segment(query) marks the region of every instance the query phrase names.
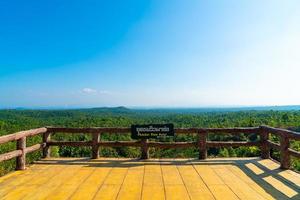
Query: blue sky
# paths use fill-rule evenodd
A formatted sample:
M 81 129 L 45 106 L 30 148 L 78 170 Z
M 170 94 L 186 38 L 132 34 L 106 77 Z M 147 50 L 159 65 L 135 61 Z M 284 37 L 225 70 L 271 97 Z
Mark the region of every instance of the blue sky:
M 73 0 L 33 1 L 23 1 L 5 0 L 0 2 L 0 107 L 84 107 L 107 106 L 178 107 L 281 105 L 300 104 L 300 50 L 300 1 L 207 1 L 193 0 L 187 1 L 177 0 L 143 1 L 139 0 L 119 1 L 77 1 Z

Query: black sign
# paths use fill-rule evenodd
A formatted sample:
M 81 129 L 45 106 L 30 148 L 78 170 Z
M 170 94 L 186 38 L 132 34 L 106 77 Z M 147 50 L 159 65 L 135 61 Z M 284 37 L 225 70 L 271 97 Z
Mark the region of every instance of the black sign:
M 174 136 L 174 125 L 172 124 L 149 124 L 147 125 L 132 125 L 131 128 L 131 137 L 134 139 L 141 139 L 156 138 L 170 136 Z

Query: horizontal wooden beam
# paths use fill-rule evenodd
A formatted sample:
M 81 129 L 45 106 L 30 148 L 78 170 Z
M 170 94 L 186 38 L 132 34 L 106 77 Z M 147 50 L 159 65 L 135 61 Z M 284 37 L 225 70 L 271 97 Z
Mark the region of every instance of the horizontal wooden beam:
M 26 153 L 30 153 L 41 149 L 47 145 L 44 143 L 41 144 L 37 144 L 29 147 L 26 147 L 25 151 Z
M 248 133 L 246 134 L 253 133 L 259 133 L 259 130 L 261 130 L 257 127 L 247 127 L 243 128 L 211 128 L 199 129 L 210 133 L 220 133 L 233 134 L 238 133 L 236 134 L 243 133 Z
M 92 146 L 92 141 L 50 141 L 46 143 L 48 144 L 46 145 L 53 146 L 71 146 L 75 147 L 82 146 Z
M 269 140 L 267 142 L 270 147 L 279 151 L 280 149 L 280 144 L 273 142 Z
M 47 127 L 48 132 L 56 132 L 73 133 L 128 133 L 132 130 L 129 128 L 112 128 L 100 127 L 82 128 L 73 128 L 55 127 Z
M 109 147 L 121 147 L 134 146 L 136 147 L 141 146 L 141 142 L 139 141 L 100 141 L 102 142 L 98 142 L 99 147 L 100 146 Z
M 296 158 L 300 158 L 300 152 L 297 151 L 290 148 L 289 147 L 288 151 L 290 155 L 296 157 Z
M 164 148 L 182 148 L 197 147 L 198 142 L 176 142 L 172 143 L 160 142 L 149 142 L 147 143 L 149 147 Z
M 239 128 L 179 128 L 175 129 L 175 133 L 178 134 L 182 134 L 199 133 L 213 133 L 228 134 L 232 134 L 237 135 L 242 133 L 247 134 L 255 133 L 259 133 L 259 127 L 243 127 Z
M 111 133 L 118 134 L 125 133 L 129 133 L 131 132 L 131 128 L 112 128 L 100 127 L 82 128 L 73 128 L 55 127 L 47 127 L 48 132 L 54 132 L 73 133 Z M 179 134 L 192 133 L 197 133 L 197 130 L 199 129 L 193 128 L 181 128 L 179 129 L 175 129 L 175 132 Z
M 175 131 L 176 134 L 195 134 L 200 130 L 197 128 L 176 128 Z
M 139 141 L 99 141 L 101 142 L 97 142 L 98 147 L 99 146 L 110 147 L 117 147 L 134 146 L 141 146 L 141 142 Z M 91 146 L 93 145 L 92 141 L 78 141 L 80 142 L 74 141 L 51 141 L 46 143 L 50 146 L 75 146 L 73 147 L 82 146 Z
M 16 150 L 6 153 L 0 155 L 0 162 L 2 161 L 9 160 L 11 159 L 22 155 L 22 150 Z
M 300 133 L 298 132 L 293 131 L 285 129 L 277 128 L 275 128 L 267 126 L 261 126 L 261 128 L 273 134 L 275 134 L 279 136 L 282 135 L 287 137 L 291 139 L 298 140 L 300 140 Z
M 227 142 L 221 141 L 207 141 L 207 147 L 231 147 L 248 146 L 258 146 L 262 143 L 258 142 L 240 142 L 228 141 L 230 142 L 226 141 Z
M 0 138 L 0 144 L 1 144 L 13 141 L 17 141 L 17 150 L 0 155 L 0 161 L 8 160 L 17 157 L 17 169 L 25 169 L 25 159 L 26 153 L 33 152 L 42 149 L 45 153 L 50 146 L 71 146 L 78 147 L 87 146 L 92 147 L 95 155 L 100 147 L 125 147 L 130 146 L 142 148 L 142 152 L 146 155 L 148 151 L 149 147 L 160 148 L 185 148 L 194 147 L 199 148 L 200 155 L 199 158 L 206 158 L 206 152 L 208 147 L 229 147 L 252 146 L 260 146 L 263 150 L 263 145 L 267 149 L 273 148 L 281 152 L 281 167 L 285 169 L 289 167 L 289 160 L 291 155 L 300 159 L 300 152 L 289 148 L 289 139 L 300 140 L 300 133 L 284 129 L 268 127 L 269 126 L 262 126 L 258 127 L 234 128 L 175 128 L 175 134 L 193 134 L 198 135 L 198 140 L 189 142 L 160 142 L 144 140 L 138 141 L 99 141 L 99 134 L 103 133 L 120 134 L 127 134 L 131 132 L 131 128 L 115 127 L 117 128 L 103 127 L 81 128 L 49 127 L 41 128 L 18 132 L 13 134 L 2 136 Z M 245 134 L 260 134 L 261 141 L 250 142 L 248 141 L 207 141 L 206 135 L 209 134 L 224 134 L 237 135 L 242 133 Z M 93 134 L 93 141 L 50 141 L 50 134 L 55 132 L 70 133 L 88 133 Z M 34 145 L 26 148 L 26 137 L 37 135 L 39 134 L 44 134 L 43 143 Z M 269 133 L 278 135 L 280 139 L 280 145 L 269 140 L 268 139 Z M 148 156 L 143 156 L 144 158 L 148 158 Z
M 174 142 L 170 143 L 164 142 L 154 142 L 150 141 L 152 142 L 147 142 L 148 147 L 167 148 L 180 148 L 197 147 L 198 142 Z M 206 142 L 208 147 L 228 147 L 249 146 L 259 146 L 261 142 L 235 142 L 229 141 L 231 142 L 213 141 L 208 141 Z M 135 146 L 141 146 L 141 142 L 139 141 L 101 141 L 96 144 L 99 146 L 114 147 Z M 92 141 L 51 141 L 46 143 L 50 146 L 92 146 Z
M 9 142 L 18 140 L 24 137 L 31 136 L 32 136 L 43 133 L 47 132 L 47 128 L 36 128 L 38 129 L 34 129 L 23 131 L 18 132 L 13 134 L 5 135 L 0 137 L 0 144 L 6 143 Z
M 200 132 L 221 133 L 233 134 L 246 133 L 258 133 L 259 129 L 258 127 L 250 127 L 246 128 L 176 128 L 175 131 L 176 134 L 195 134 Z M 128 128 L 111 128 L 101 127 L 81 128 L 75 128 L 55 127 L 47 127 L 48 132 L 54 132 L 75 133 L 113 133 L 117 134 L 124 133 L 130 133 L 132 129 Z

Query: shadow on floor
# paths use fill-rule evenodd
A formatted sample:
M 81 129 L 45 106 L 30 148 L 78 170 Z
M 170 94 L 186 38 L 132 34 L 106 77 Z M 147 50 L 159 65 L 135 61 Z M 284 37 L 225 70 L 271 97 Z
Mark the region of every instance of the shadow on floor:
M 279 165 L 270 160 L 263 160 L 259 158 L 237 159 L 219 159 L 217 158 L 204 160 L 192 159 L 151 159 L 147 160 L 133 159 L 124 159 L 122 158 L 118 159 L 102 158 L 98 159 L 82 158 L 60 158 L 58 159 L 47 159 L 35 162 L 35 164 L 48 165 L 81 165 L 84 167 L 108 167 L 129 168 L 148 165 L 192 165 L 221 166 L 219 165 L 226 166 L 231 165 L 237 167 L 245 174 L 274 198 L 277 199 L 283 199 L 300 200 L 300 174 L 289 170 L 283 170 L 279 169 Z M 283 173 L 287 174 L 289 178 L 282 176 Z M 265 163 L 271 163 L 271 167 Z

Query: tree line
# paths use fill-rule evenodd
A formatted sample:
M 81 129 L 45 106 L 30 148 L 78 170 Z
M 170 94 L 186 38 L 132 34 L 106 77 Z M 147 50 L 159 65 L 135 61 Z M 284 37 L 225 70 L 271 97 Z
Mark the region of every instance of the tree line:
M 169 110 L 166 112 L 159 110 L 133 110 L 122 107 L 117 108 L 105 108 L 85 109 L 63 110 L 0 110 L 0 136 L 23 130 L 45 126 L 78 127 L 128 127 L 132 124 L 165 123 L 173 123 L 176 128 L 198 127 L 209 128 L 242 127 L 251 127 L 263 125 L 286 128 L 300 132 L 300 111 L 276 111 L 272 110 L 268 111 L 217 111 L 195 112 L 181 112 Z M 208 148 L 208 156 L 213 157 L 237 157 L 260 156 L 260 149 L 256 147 L 240 147 L 236 148 Z M 198 151 L 196 148 L 180 149 L 162 149 L 150 148 L 150 157 L 160 158 L 165 157 L 179 158 L 190 157 L 198 157 Z M 106 148 L 102 147 L 100 150 L 100 155 L 106 157 L 140 157 L 140 149 L 132 147 L 112 148 Z M 86 157 L 90 156 L 91 152 L 90 147 L 52 147 L 52 156 L 59 156 Z M 234 135 L 210 134 L 208 140 L 225 141 L 255 141 L 259 139 L 256 134 L 235 136 Z M 90 134 L 70 134 L 56 133 L 52 138 L 59 141 L 86 141 L 91 139 Z M 105 133 L 101 135 L 101 140 L 113 141 L 118 140 L 131 140 L 130 134 L 120 135 L 115 134 L 111 135 Z M 0 162 L 0 176 L 14 169 L 15 160 Z M 159 139 L 162 141 L 196 141 L 196 135 L 178 135 L 173 138 Z M 0 145 L 0 154 L 10 151 L 15 149 L 15 141 L 9 143 Z M 27 159 L 28 164 L 41 157 L 41 151 L 28 154 Z M 28 146 L 42 141 L 41 135 L 29 138 L 27 142 Z M 292 142 L 291 145 L 293 149 L 300 151 L 300 142 Z M 292 163 L 295 169 L 300 170 L 300 164 L 299 160 L 293 160 Z M 272 150 L 272 157 L 278 159 L 280 153 Z M 272 140 L 278 141 L 278 137 L 272 136 Z

